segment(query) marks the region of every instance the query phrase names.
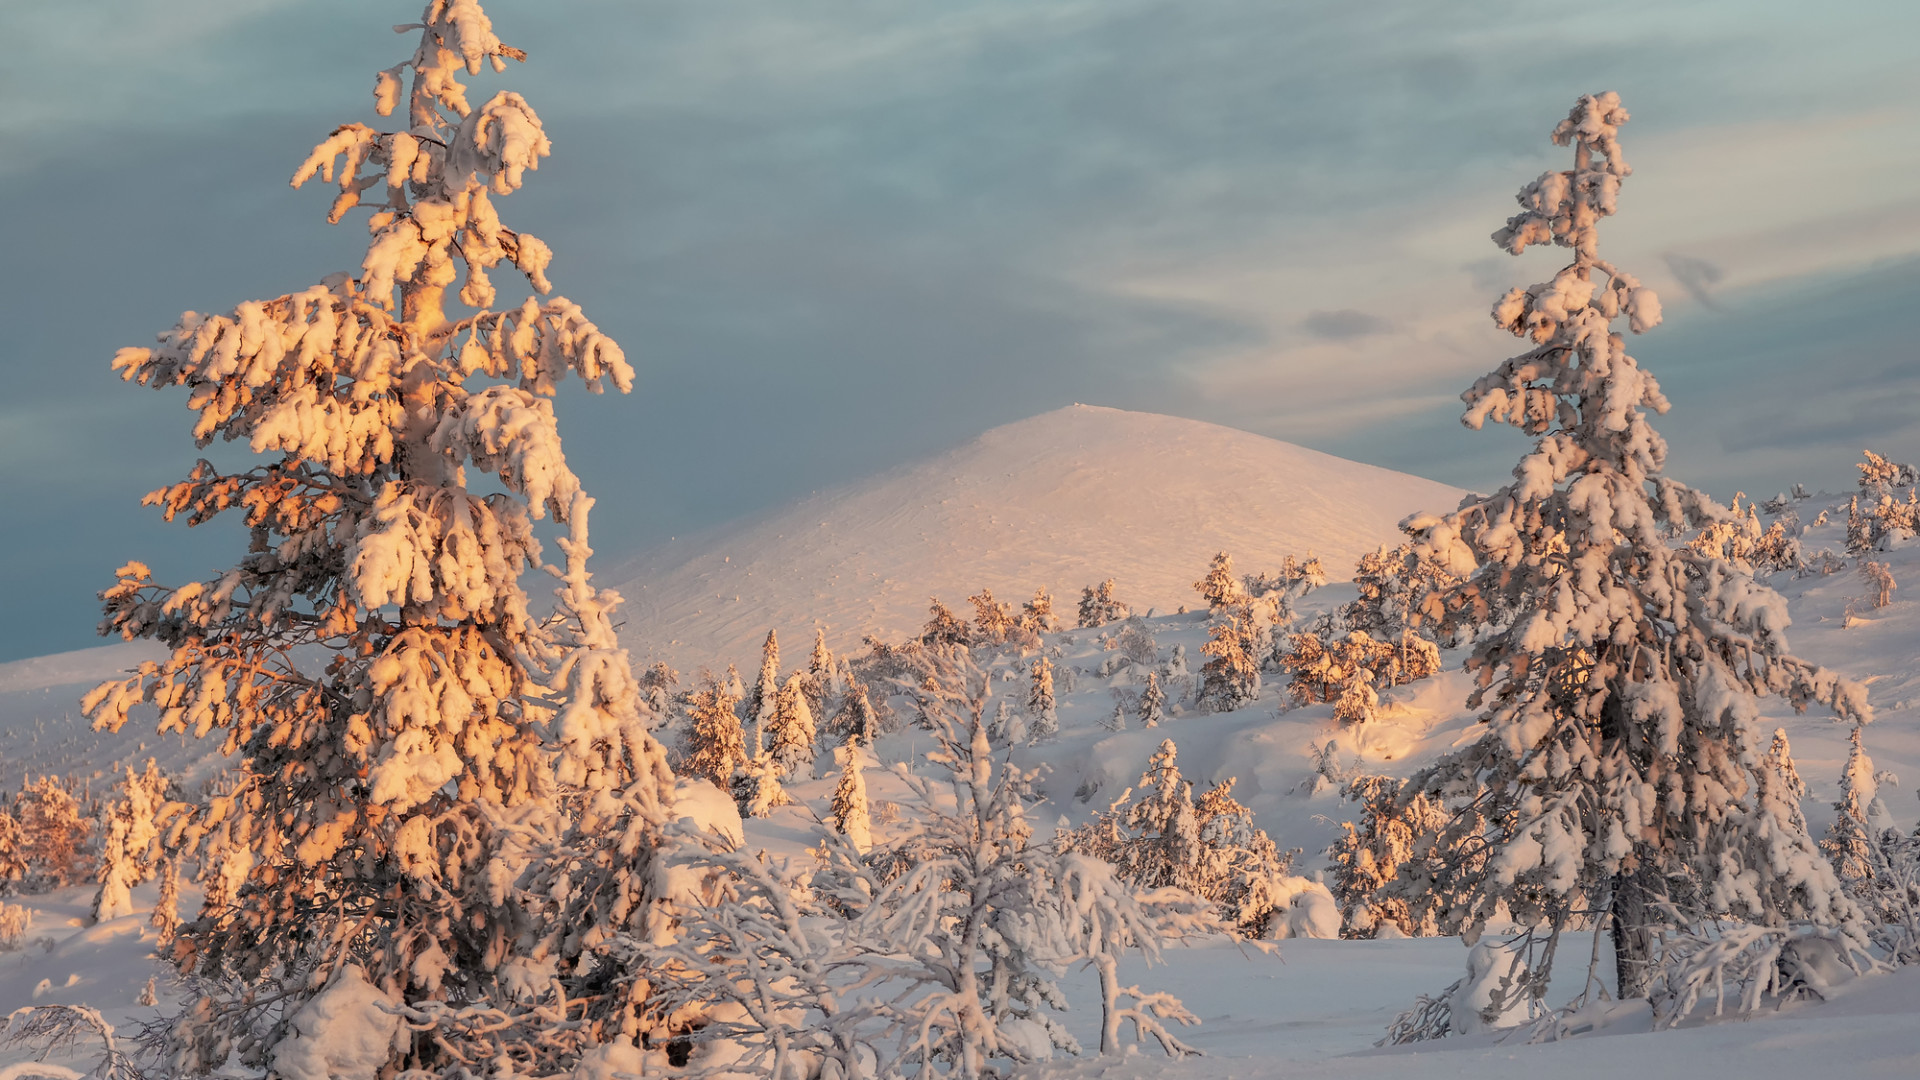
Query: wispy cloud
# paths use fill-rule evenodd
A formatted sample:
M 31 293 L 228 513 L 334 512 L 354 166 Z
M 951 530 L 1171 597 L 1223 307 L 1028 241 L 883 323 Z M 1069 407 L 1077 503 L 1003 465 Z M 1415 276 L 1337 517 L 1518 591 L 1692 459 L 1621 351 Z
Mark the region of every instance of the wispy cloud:
M 1697 331 L 1768 294 L 1767 318 L 1798 319 L 1832 342 L 1882 342 L 1892 309 L 1861 307 L 1844 323 L 1780 299 L 1807 281 L 1920 251 L 1920 120 L 1884 105 L 1920 91 L 1910 52 L 1920 13 L 1904 0 L 1862 0 L 1850 21 L 1786 0 L 1623 1 L 1585 32 L 1570 64 L 1563 25 L 1516 1 L 1271 4 L 1270 0 L 972 0 L 906 5 L 875 0 L 590 0 L 553 6 L 493 0 L 496 27 L 531 60 L 478 86 L 522 89 L 550 124 L 556 155 L 501 212 L 554 245 L 553 279 L 623 343 L 642 371 L 637 398 L 566 402 L 567 445 L 597 495 L 607 550 L 645 543 L 863 473 L 1004 421 L 1076 400 L 1181 412 L 1478 487 L 1500 477 L 1518 444 L 1458 429 L 1456 392 L 1513 347 L 1486 319 L 1493 293 L 1551 273 L 1552 253 L 1510 260 L 1487 244 L 1521 182 L 1562 160 L 1543 136 L 1579 92 L 1615 87 L 1636 113 L 1627 141 L 1638 170 L 1605 237 L 1618 259 L 1670 293 L 1671 325 L 1636 345 L 1685 400 L 1692 376 L 1669 359 L 1737 356 L 1728 334 Z M 216 560 L 196 534 L 150 525 L 136 496 L 192 463 L 180 400 L 120 386 L 104 369 L 114 346 L 144 342 L 183 308 L 214 309 L 356 265 L 362 232 L 321 225 L 325 195 L 285 188 L 293 163 L 334 123 L 371 117 L 370 74 L 399 58 L 391 4 L 377 0 L 79 0 L 0 6 L 0 40 L 11 42 L 0 131 L 0 202 L 9 212 L 9 259 L 0 265 L 0 315 L 9 327 L 0 430 L 33 433 L 35 451 L 0 463 L 0 499 L 41 508 L 0 565 L 0 590 L 32 599 L 0 654 L 86 642 L 89 595 L 119 558 L 139 554 L 196 574 Z M 1807 411 L 1856 400 L 1866 368 L 1837 344 L 1820 383 L 1794 384 Z M 1767 454 L 1676 431 L 1676 459 L 1728 478 Z M 1718 313 L 1693 300 L 1667 252 L 1719 266 Z M 1784 378 L 1792 357 L 1778 352 L 1728 381 Z M 1771 416 L 1780 403 L 1753 389 L 1724 415 Z M 32 416 L 59 416 L 90 438 L 53 440 Z

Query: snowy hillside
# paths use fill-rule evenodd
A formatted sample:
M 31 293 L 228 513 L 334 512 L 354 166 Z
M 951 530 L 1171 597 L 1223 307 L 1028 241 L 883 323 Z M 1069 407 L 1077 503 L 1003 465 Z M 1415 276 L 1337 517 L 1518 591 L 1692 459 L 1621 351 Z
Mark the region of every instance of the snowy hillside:
M 683 667 L 749 657 L 770 627 L 797 645 L 823 626 L 836 649 L 857 645 L 865 633 L 895 640 L 924 623 L 930 594 L 959 609 L 982 586 L 1015 603 L 1045 586 L 1068 612 L 1083 587 L 1114 577 L 1118 596 L 1137 610 L 1169 612 L 1195 601 L 1191 586 L 1216 551 L 1228 550 L 1247 573 L 1276 568 L 1285 556 L 1319 555 L 1333 579 L 1345 577 L 1358 555 L 1398 539 L 1397 523 L 1412 511 L 1453 509 L 1462 493 L 1455 488 L 1228 428 L 1169 416 L 1077 405 L 992 430 L 963 446 L 768 514 L 661 548 L 599 578 L 625 596 L 623 640 L 640 660 L 664 659 Z

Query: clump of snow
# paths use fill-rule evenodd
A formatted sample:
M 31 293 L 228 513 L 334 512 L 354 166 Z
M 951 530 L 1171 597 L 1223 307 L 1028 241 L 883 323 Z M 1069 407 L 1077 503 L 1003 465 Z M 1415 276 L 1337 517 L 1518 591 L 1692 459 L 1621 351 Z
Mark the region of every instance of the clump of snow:
M 400 1017 L 388 1009 L 396 1004 L 391 997 L 369 984 L 361 967 L 344 965 L 325 988 L 301 1007 L 292 1020 L 292 1033 L 273 1049 L 273 1071 L 286 1080 L 376 1080 L 380 1069 L 388 1062 Z

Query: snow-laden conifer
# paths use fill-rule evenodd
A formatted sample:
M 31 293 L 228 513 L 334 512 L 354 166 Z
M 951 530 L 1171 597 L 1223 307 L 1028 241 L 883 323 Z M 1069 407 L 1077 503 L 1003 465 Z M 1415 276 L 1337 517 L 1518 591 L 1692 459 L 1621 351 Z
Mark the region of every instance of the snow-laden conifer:
M 729 789 L 736 770 L 748 760 L 744 733 L 737 710 L 738 700 L 729 693 L 725 684 L 708 675 L 688 699 L 687 712 L 690 723 L 679 771 L 686 775 L 704 777 L 723 789 Z
M 1820 844 L 1844 884 L 1857 890 L 1864 890 L 1883 869 L 1876 841 L 1889 816 L 1878 800 L 1878 788 L 1874 765 L 1862 743 L 1862 728 L 1857 724 L 1851 733 L 1848 759 L 1840 779 L 1840 798 L 1832 804 L 1835 816 Z
M 1032 599 L 1024 602 L 1019 622 L 1022 627 L 1036 634 L 1054 632 L 1059 626 L 1053 610 L 1053 599 L 1051 593 L 1044 587 L 1037 589 Z
M 860 740 L 850 740 L 835 752 L 841 763 L 841 775 L 832 797 L 830 812 L 834 828 L 846 837 L 855 850 L 864 855 L 872 846 L 871 815 L 864 773 L 867 751 Z
M 1030 682 L 1026 705 L 1026 734 L 1030 742 L 1037 743 L 1049 740 L 1056 736 L 1059 730 L 1055 694 L 1053 664 L 1046 656 L 1035 657 L 1030 670 Z
M 933 780 L 898 769 L 911 795 L 913 827 L 893 845 L 863 857 L 843 834 L 823 830 L 808 866 L 743 850 L 709 836 L 684 857 L 702 881 L 673 941 L 646 949 L 663 1007 L 688 1020 L 692 1070 L 725 1070 L 734 1075 L 904 1078 L 945 1076 L 978 1080 L 1082 1048 L 1054 1015 L 1066 1006 L 1057 979 L 1069 966 L 1092 965 L 1100 981 L 1102 1054 L 1122 1055 L 1127 1028 L 1177 1057 L 1193 1052 L 1169 1030 L 1195 1018 L 1172 996 L 1118 983 L 1116 960 L 1124 951 L 1137 951 L 1151 964 L 1169 939 L 1220 929 L 1197 898 L 1173 889 L 1144 893 L 1117 880 L 1109 866 L 1097 860 L 1035 844 L 1025 814 L 1032 776 L 994 759 L 981 717 L 987 700 L 982 673 L 964 655 L 937 659 L 927 709 L 937 749 L 928 757 L 945 775 Z
M 1232 712 L 1258 699 L 1261 686 L 1259 647 L 1261 628 L 1257 623 L 1253 604 L 1244 602 L 1226 607 L 1217 613 L 1208 630 L 1208 639 L 1202 646 L 1202 651 L 1209 659 L 1203 664 L 1199 700 L 1202 707 L 1215 712 Z
M 1513 614 L 1480 635 L 1468 664 L 1480 682 L 1472 703 L 1484 707 L 1485 736 L 1425 771 L 1419 783 L 1432 796 L 1469 803 L 1486 825 L 1490 855 L 1483 869 L 1458 880 L 1472 935 L 1500 908 L 1554 936 L 1583 914 L 1612 920 L 1618 993 L 1625 998 L 1648 994 L 1657 932 L 1677 921 L 1730 917 L 1771 925 L 1794 919 L 1849 924 L 1858 914 L 1808 836 L 1755 803 L 1762 757 L 1755 695 L 1782 694 L 1796 705 L 1823 701 L 1845 717 L 1866 717 L 1864 690 L 1787 654 L 1785 603 L 1738 564 L 1672 544 L 1673 533 L 1726 517 L 1710 499 L 1661 474 L 1667 449 L 1647 418 L 1669 408 L 1654 379 L 1628 356 L 1616 319 L 1637 333 L 1659 324 L 1658 297 L 1598 252 L 1598 222 L 1613 213 L 1628 169 L 1617 136 L 1628 114 L 1610 93 L 1583 97 L 1553 133 L 1554 143 L 1575 148 L 1572 169 L 1547 172 L 1520 191 L 1521 211 L 1493 236 L 1511 254 L 1548 241 L 1571 250 L 1573 260 L 1546 282 L 1509 291 L 1493 308 L 1495 324 L 1533 343 L 1465 392 L 1467 426 L 1508 422 L 1536 438 L 1508 485 L 1449 514 L 1409 520 L 1436 560 L 1470 578 L 1449 596 L 1454 609 L 1475 620 L 1504 605 Z
M 132 889 L 153 876 L 165 821 L 178 806 L 167 798 L 169 782 L 150 758 L 144 771 L 136 773 L 129 766 L 118 786 L 120 795 L 106 810 L 97 877 L 100 884 L 94 900 L 91 916 L 96 923 L 133 914 Z
M 805 672 L 796 672 L 789 677 L 780 689 L 768 732 L 769 743 L 767 753 L 783 778 L 810 776 L 817 735 L 816 724 L 806 693 L 808 678 Z
M 1193 587 L 1207 604 L 1210 610 L 1216 610 L 1239 601 L 1246 594 L 1242 584 L 1234 575 L 1231 555 L 1223 550 L 1214 556 L 1205 577 L 1194 583 Z
M 1281 852 L 1268 835 L 1254 825 L 1250 811 L 1232 797 L 1233 778 L 1215 785 L 1195 800 L 1192 783 L 1183 777 L 1177 763 L 1177 746 L 1165 739 L 1150 757 L 1139 783 L 1083 827 L 1058 833 L 1055 845 L 1063 850 L 1085 853 L 1114 864 L 1118 874 L 1135 887 L 1147 890 L 1170 887 L 1189 891 L 1215 904 L 1222 918 L 1254 937 L 1266 936 L 1280 929 L 1273 922 L 1287 919 L 1295 897 L 1318 888 L 1288 874 L 1292 856 Z M 1320 889 L 1317 894 L 1331 906 L 1331 898 Z
M 1114 596 L 1115 579 L 1107 578 L 1097 586 L 1084 588 L 1078 611 L 1078 626 L 1082 628 L 1097 628 L 1128 617 L 1130 613 L 1129 607 Z
M 747 715 L 754 725 L 752 751 L 756 756 L 765 745 L 769 725 L 777 706 L 780 687 L 780 652 L 776 631 L 770 629 L 763 645 L 762 663 L 750 696 L 747 701 Z
M 1161 685 L 1158 672 L 1150 671 L 1140 694 L 1137 717 L 1141 726 L 1147 728 L 1156 727 L 1165 716 L 1164 712 L 1166 697 Z
M 528 936 L 508 884 L 528 863 L 515 829 L 623 839 L 622 865 L 649 880 L 647 836 L 671 778 L 611 621 L 616 595 L 594 589 L 587 574 L 589 500 L 563 455 L 551 399 L 570 372 L 592 389 L 629 389 L 634 375 L 617 346 L 570 301 L 549 295 L 547 245 L 502 223 L 496 200 L 517 190 L 551 148 L 537 116 L 517 92 L 471 101 L 463 78 L 525 55 L 501 42 L 475 0 L 430 0 L 416 24 L 417 46 L 376 80 L 377 113 L 404 112 L 396 131 L 350 123 L 333 130 L 294 172 L 295 186 L 316 178 L 338 185 L 330 221 L 366 206 L 371 236 L 357 272 L 218 315 L 188 313 L 151 348 L 121 349 L 113 365 L 130 382 L 187 389 L 196 442 L 240 441 L 262 458 L 253 468 L 228 473 L 206 461 L 147 501 L 196 524 L 233 509 L 252 531 L 249 549 L 236 566 L 206 581 L 162 587 L 136 562 L 106 592 L 103 631 L 160 640 L 171 654 L 93 692 L 84 703 L 97 726 L 117 730 L 141 702 L 159 709 L 161 730 L 221 735 L 239 770 L 198 820 L 207 902 L 199 918 L 180 928 L 174 956 L 185 971 L 212 978 L 276 979 L 289 1018 L 348 971 L 407 1017 L 383 1070 L 450 1068 L 439 1033 L 467 1010 L 529 1014 L 521 947 L 565 981 L 580 958 Z M 527 1037 L 528 1025 L 500 1023 L 480 1055 L 530 1074 L 560 1068 L 584 1035 Z M 195 1005 L 174 1030 L 179 1047 L 223 1047 L 249 1019 L 248 992 Z M 534 617 L 519 577 L 543 561 L 533 522 L 550 515 L 561 531 L 553 615 Z M 488 274 L 504 262 L 518 269 L 535 295 L 503 306 Z M 241 1067 L 268 1068 L 279 1034 L 243 1046 Z M 226 1065 L 225 1052 L 175 1063 L 186 1072 Z
M 920 636 L 920 643 L 931 649 L 945 649 L 968 646 L 972 641 L 973 636 L 967 624 L 937 598 L 930 598 L 929 618 Z
M 872 703 L 869 690 L 865 683 L 855 681 L 850 684 L 843 698 L 841 708 L 829 719 L 826 733 L 844 742 L 861 741 L 870 745 L 883 734 L 877 711 Z

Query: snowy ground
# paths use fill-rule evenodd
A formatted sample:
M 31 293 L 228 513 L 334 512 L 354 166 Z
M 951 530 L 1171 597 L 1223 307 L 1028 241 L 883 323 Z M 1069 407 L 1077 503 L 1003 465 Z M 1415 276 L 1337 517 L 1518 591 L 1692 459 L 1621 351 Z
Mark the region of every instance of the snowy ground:
M 1920 968 L 1858 979 L 1823 1002 L 1799 1002 L 1746 1021 L 1706 1022 L 1655 1034 L 1644 1015 L 1617 1015 L 1600 1031 L 1557 1043 L 1527 1045 L 1518 1037 L 1470 1036 L 1390 1050 L 1372 1048 L 1387 1023 L 1421 993 L 1436 993 L 1463 973 L 1465 950 L 1454 938 L 1387 941 L 1285 941 L 1276 956 L 1220 943 L 1168 950 L 1164 966 L 1125 975 L 1180 995 L 1205 1021 L 1189 1038 L 1210 1056 L 1171 1065 L 1150 1052 L 1117 1061 L 1061 1064 L 1067 1075 L 1186 1078 L 1461 1076 L 1483 1077 L 1846 1076 L 1920 1076 Z M 1299 870 L 1324 867 L 1321 851 L 1351 810 L 1330 787 L 1314 792 L 1312 750 L 1333 740 L 1342 769 L 1404 775 L 1472 733 L 1464 677 L 1457 670 L 1390 693 L 1384 720 L 1359 730 L 1338 731 L 1326 706 L 1285 709 L 1283 685 L 1271 676 L 1260 701 L 1231 715 L 1202 715 L 1187 705 L 1155 729 L 1105 730 L 1117 692 L 1138 688 L 1125 675 L 1102 679 L 1093 672 L 1109 652 L 1102 631 L 1079 630 L 1053 636 L 1074 676 L 1071 693 L 1061 678 L 1059 739 L 1018 755 L 1049 770 L 1034 820 L 1078 823 L 1136 783 L 1149 753 L 1166 737 L 1178 742 L 1182 772 L 1197 783 L 1236 777 L 1236 794 L 1283 847 L 1303 847 Z M 1794 652 L 1867 681 L 1878 718 L 1865 739 L 1878 768 L 1900 778 L 1879 788 L 1895 823 L 1911 829 L 1920 810 L 1912 790 L 1920 770 L 1920 594 L 1920 543 L 1883 554 L 1899 581 L 1916 583 L 1882 611 L 1860 611 L 1867 587 L 1853 572 L 1772 582 L 1792 604 Z M 35 911 L 23 948 L 0 956 L 0 1008 L 53 1002 L 93 1004 L 126 1032 L 158 1013 L 136 1003 L 151 976 L 168 992 L 143 915 L 85 928 L 88 890 L 16 899 Z M 174 771 L 211 771 L 197 746 L 131 729 L 111 738 L 88 734 L 73 701 L 85 687 L 139 657 L 116 647 L 0 666 L 0 758 L 10 770 L 103 776 L 110 766 L 155 754 Z M 1848 728 L 1818 714 L 1798 715 L 1778 702 L 1766 702 L 1768 721 L 1788 730 L 1799 770 L 1812 789 L 1805 807 L 1817 830 L 1824 827 L 1846 755 Z M 749 824 L 748 843 L 793 853 L 808 842 L 833 788 L 831 760 L 821 756 L 821 778 L 789 786 L 801 803 Z M 1206 619 L 1193 614 L 1156 616 L 1147 623 L 1163 656 L 1182 644 L 1197 673 Z M 1578 992 L 1586 948 L 1564 950 L 1552 998 L 1556 1004 Z M 882 762 L 920 759 L 928 740 L 910 727 L 880 743 Z M 1069 1018 L 1087 1043 L 1095 1021 L 1082 978 L 1069 993 L 1082 1006 Z M 897 779 L 875 770 L 868 781 L 875 801 L 900 799 Z M 1804 537 L 1808 552 L 1843 544 L 1839 526 L 1825 526 Z M 1309 597 L 1308 613 L 1344 602 L 1351 587 L 1334 585 Z M 1026 684 L 1017 675 L 993 686 L 1018 701 Z M 716 657 L 752 671 L 757 656 Z M 92 1064 L 84 1045 L 73 1060 L 83 1071 Z M 1010 674 L 1021 661 L 1010 656 L 998 662 Z M 1799 508 L 1810 519 L 1826 501 Z

